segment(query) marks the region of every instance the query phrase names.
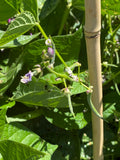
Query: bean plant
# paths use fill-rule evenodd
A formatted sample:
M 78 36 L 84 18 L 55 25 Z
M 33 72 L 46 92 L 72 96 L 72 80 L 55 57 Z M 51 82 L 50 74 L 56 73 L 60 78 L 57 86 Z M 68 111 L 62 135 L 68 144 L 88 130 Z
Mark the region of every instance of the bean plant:
M 98 116 L 104 120 L 105 137 L 104 144 L 104 156 L 105 160 L 110 159 L 118 159 L 120 156 L 119 150 L 120 134 L 120 2 L 116 0 L 107 1 L 101 0 L 102 11 L 101 32 L 101 52 L 102 64 L 103 100 L 104 110 L 103 117 L 97 113 L 91 101 L 92 87 L 90 84 L 89 79 L 84 31 L 84 24 L 85 20 L 84 11 L 84 0 L 79 0 L 1 0 L 0 3 L 0 160 L 69 160 L 92 159 L 93 155 L 92 151 L 93 143 L 92 139 L 91 110 Z

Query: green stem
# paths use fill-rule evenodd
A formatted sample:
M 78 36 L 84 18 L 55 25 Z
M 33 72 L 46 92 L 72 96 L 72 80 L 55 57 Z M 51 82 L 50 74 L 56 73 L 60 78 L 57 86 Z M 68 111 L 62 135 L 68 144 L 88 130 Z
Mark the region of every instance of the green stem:
M 55 48 L 55 52 L 58 57 L 62 63 L 63 63 L 65 67 L 69 67 L 67 65 L 57 50 Z
M 39 29 L 42 34 L 47 41 L 48 37 L 41 26 L 37 21 L 36 24 L 36 25 Z M 55 52 L 58 57 L 62 63 L 63 63 L 66 68 L 67 66 L 67 65 L 57 50 L 55 48 Z
M 90 88 L 88 87 L 80 81 L 79 81 L 82 86 L 83 86 L 88 90 L 90 90 Z
M 70 94 L 67 94 L 69 107 L 70 111 L 74 118 L 75 118 L 75 115 L 73 109 L 71 98 Z
M 65 78 L 63 78 L 63 80 L 65 88 L 67 88 L 67 86 Z
M 73 81 L 70 77 L 64 74 L 61 74 L 55 71 L 47 66 L 48 67 L 46 67 L 49 72 L 53 73 L 59 77 L 62 78 L 66 79 L 70 81 Z
M 36 24 L 36 25 L 39 29 L 42 34 L 47 41 L 48 38 L 46 34 L 41 26 L 37 21 Z

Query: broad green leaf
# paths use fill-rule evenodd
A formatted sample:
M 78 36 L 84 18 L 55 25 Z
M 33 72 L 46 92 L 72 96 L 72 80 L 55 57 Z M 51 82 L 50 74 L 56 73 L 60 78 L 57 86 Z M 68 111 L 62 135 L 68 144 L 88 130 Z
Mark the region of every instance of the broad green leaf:
M 0 135 L 0 140 L 1 142 L 6 141 L 11 141 L 11 143 L 19 143 L 19 145 L 24 146 L 25 144 L 25 149 L 27 146 L 27 148 L 31 147 L 31 152 L 36 150 L 36 152 L 41 150 L 43 152 L 39 152 L 40 154 L 45 155 L 48 157 L 50 157 L 53 153 L 54 151 L 57 147 L 57 145 L 53 145 L 49 143 L 48 143 L 40 138 L 39 136 L 28 129 L 19 123 L 18 123 L 12 122 L 14 123 L 5 124 L 0 129 L 1 137 Z M 7 153 L 7 148 L 4 147 L 4 149 Z M 46 153 L 46 154 L 43 153 L 47 152 Z M 13 155 L 15 156 L 14 153 Z M 1 150 L 1 146 L 0 148 Z M 2 153 L 1 151 L 0 153 Z
M 57 77 L 56 75 L 52 73 L 49 73 L 44 76 L 40 78 L 46 81 L 49 81 L 49 83 L 54 84 L 58 84 L 63 82 L 63 80 L 59 78 L 58 79 L 58 75 Z
M 102 3 L 102 13 L 104 14 L 108 14 L 109 13 L 111 15 L 119 15 L 120 13 L 120 1 L 118 0 L 109 0 L 111 1 L 107 0 L 102 0 L 101 3 L 102 1 L 101 5 Z
M 59 4 L 60 0 L 47 0 L 46 2 L 45 0 L 44 6 L 43 6 L 40 14 L 40 18 L 43 19 L 49 15 L 49 14 L 53 12 L 54 9 L 55 11 L 56 6 Z
M 41 25 L 45 31 L 47 35 L 57 35 L 61 24 L 62 18 L 63 20 L 64 13 L 66 6 L 66 0 L 46 0 L 43 7 L 41 12 L 40 13 L 40 21 Z
M 8 123 L 13 122 L 23 122 L 29 120 L 34 119 L 41 116 L 43 114 L 43 110 L 41 109 L 35 109 L 37 110 L 32 111 L 34 110 L 27 112 L 25 112 L 21 114 L 19 114 L 15 116 L 11 117 L 7 117 L 7 121 Z
M 87 90 L 84 86 L 77 82 L 73 82 L 71 92 L 72 96 L 73 95 L 79 94 L 87 91 Z
M 67 96 L 64 95 L 61 91 L 61 90 L 54 86 L 43 80 L 36 80 L 35 77 L 32 81 L 27 84 L 22 84 L 21 82 L 17 88 L 17 91 L 14 93 L 13 100 L 24 103 L 24 104 L 40 106 L 47 107 L 56 107 L 61 108 L 68 107 L 68 103 Z
M 1 69 L 0 72 L 0 95 L 2 95 L 8 88 L 12 83 L 15 77 L 22 67 L 23 63 L 23 54 L 19 55 L 18 58 L 15 59 L 15 58 L 18 54 L 16 52 L 16 56 L 12 57 L 6 60 L 7 61 L 9 62 L 10 59 L 11 61 L 11 58 L 12 58 L 13 61 L 14 60 L 12 64 L 9 66 L 10 65 L 6 62 L 7 63 L 7 66 L 6 64 L 4 65 L 0 65 Z M 4 60 L 2 60 L 4 61 L 6 61 Z
M 37 0 L 22 0 L 21 5 L 22 10 L 31 12 L 34 16 L 37 21 L 38 15 L 38 11 Z
M 31 35 L 22 35 L 18 37 L 12 41 L 9 42 L 4 45 L 0 46 L 0 49 L 5 48 L 9 48 L 18 47 L 24 45 L 28 43 L 38 36 L 39 34 L 38 32 L 37 34 Z
M 0 22 L 7 22 L 8 19 L 12 17 L 19 12 L 19 8 L 20 0 L 0 0 Z
M 35 19 L 33 15 L 31 15 L 33 14 L 27 11 L 26 11 L 22 13 L 9 25 L 9 26 L 7 30 L 3 36 L 1 37 L 0 42 L 0 46 L 5 44 L 12 40 L 16 39 L 17 37 L 23 34 L 29 30 L 34 26 L 35 26 Z
M 77 82 L 73 82 L 71 89 L 71 94 L 74 95 L 82 93 L 87 91 L 87 89 L 85 88 L 86 87 L 81 84 Z M 85 72 L 81 72 L 79 76 L 83 84 L 85 83 L 88 78 L 88 73 L 86 73 L 86 70 Z
M 106 120 L 107 118 L 109 121 L 113 121 L 114 115 L 114 111 L 118 111 L 119 113 L 120 109 L 119 105 L 120 103 L 120 97 L 115 91 L 111 91 L 113 92 L 110 92 L 104 96 L 103 103 L 104 101 L 104 114 L 103 114 Z
M 90 123 L 91 117 L 90 119 L 91 114 L 86 98 L 86 94 L 81 94 L 79 97 L 74 99 L 74 97 L 72 97 L 72 102 L 73 108 L 75 115 L 75 119 L 73 116 L 70 112 L 69 108 L 60 108 L 62 109 L 58 108 L 52 109 L 53 108 L 48 109 L 44 108 L 43 111 L 43 113 L 47 120 L 54 125 L 67 130 L 79 129 L 83 129 L 88 123 L 89 121 Z
M 25 145 L 35 148 L 33 149 L 41 150 L 44 144 L 42 139 L 39 136 L 28 129 L 21 124 L 20 123 L 12 122 L 13 123 L 5 124 L 4 125 L 2 128 L 1 132 L 0 141 L 7 140 L 9 140 L 25 144 Z
M 78 106 L 82 108 L 80 109 L 80 110 L 76 107 L 73 108 L 75 115 L 75 119 L 72 115 L 69 110 L 65 112 L 64 111 L 60 111 L 56 109 L 53 111 L 47 110 L 46 109 L 44 114 L 47 120 L 54 125 L 67 130 L 79 129 L 83 129 L 88 123 L 89 119 L 87 118 L 86 120 L 87 115 L 90 119 L 90 116 L 88 116 L 89 114 L 88 112 L 84 113 L 83 114 L 84 110 L 84 104 L 82 105 Z M 81 110 L 81 113 L 80 111 Z
M 0 144 L 0 152 L 2 155 L 4 160 L 8 160 L 8 158 L 9 156 L 11 160 L 30 160 L 34 158 L 36 158 L 38 160 L 44 156 L 46 154 L 42 152 L 34 149 L 33 148 L 20 143 L 8 140 L 3 140 L 5 141 L 1 141 Z

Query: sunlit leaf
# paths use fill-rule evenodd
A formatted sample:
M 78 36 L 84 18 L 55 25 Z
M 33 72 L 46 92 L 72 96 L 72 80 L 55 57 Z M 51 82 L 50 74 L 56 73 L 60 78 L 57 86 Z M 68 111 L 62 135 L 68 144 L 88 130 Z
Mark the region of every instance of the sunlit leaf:
M 22 35 L 12 41 L 9 42 L 4 45 L 0 46 L 1 50 L 3 48 L 9 48 L 18 47 L 24 45 L 28 43 L 38 36 L 39 34 L 38 32 L 37 34 L 31 35 Z
M 46 107 L 56 107 L 61 108 L 68 107 L 68 103 L 67 96 L 64 95 L 61 91 L 61 90 L 54 86 L 50 84 L 46 81 L 42 80 L 38 80 L 34 79 L 32 81 L 27 84 L 24 84 L 20 83 L 18 87 L 16 92 L 14 94 L 13 99 L 16 101 L 31 105 L 41 106 Z
M 34 26 L 35 26 L 35 19 L 31 12 L 26 11 L 26 12 L 21 13 L 9 26 L 7 30 L 3 36 L 1 37 L 0 42 L 0 46 L 5 44 L 12 40 L 13 40 L 19 36 L 23 34 L 29 30 Z
M 18 55 L 20 56 L 13 62 L 11 66 L 5 66 L 7 65 L 3 66 L 5 65 L 2 66 L 1 64 L 0 77 L 0 95 L 2 95 L 8 88 L 12 83 L 15 77 L 22 67 L 23 63 L 23 54 L 20 54 L 22 55 Z
M 0 152 L 2 155 L 4 160 L 8 160 L 8 158 L 9 156 L 11 160 L 15 160 L 15 159 L 19 160 L 23 159 L 30 160 L 32 158 L 34 158 L 39 159 L 45 155 L 44 153 L 34 149 L 30 147 L 20 143 L 8 140 L 3 140 L 5 141 L 1 141 L 0 144 Z
M 7 22 L 8 19 L 12 17 L 19 12 L 19 8 L 20 0 L 0 0 L 0 22 Z
M 61 0 L 47 0 L 46 2 L 45 0 L 44 7 L 43 5 L 42 10 L 40 14 L 40 18 L 44 19 L 46 17 L 54 10 L 60 1 Z

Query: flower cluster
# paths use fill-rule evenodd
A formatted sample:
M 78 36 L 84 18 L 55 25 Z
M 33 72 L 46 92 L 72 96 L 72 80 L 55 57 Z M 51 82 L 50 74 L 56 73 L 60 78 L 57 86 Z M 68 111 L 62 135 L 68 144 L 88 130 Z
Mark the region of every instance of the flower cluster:
M 65 70 L 68 74 L 70 78 L 71 77 L 74 81 L 78 82 L 79 79 L 78 78 L 76 75 L 74 75 L 70 67 L 66 67 Z

